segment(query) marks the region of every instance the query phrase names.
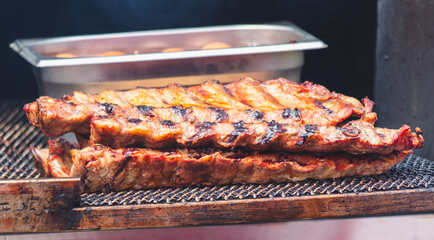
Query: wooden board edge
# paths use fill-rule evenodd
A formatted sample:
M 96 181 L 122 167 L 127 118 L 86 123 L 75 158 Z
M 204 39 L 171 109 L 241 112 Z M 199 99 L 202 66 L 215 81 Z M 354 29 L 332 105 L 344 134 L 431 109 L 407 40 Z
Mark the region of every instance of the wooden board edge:
M 80 185 L 79 178 L 60 178 L 56 179 L 52 178 L 46 179 L 22 179 L 0 180 L 0 217 L 13 216 L 20 212 L 23 215 L 41 211 L 58 211 L 67 208 L 71 209 L 80 202 Z
M 434 187 L 425 189 L 416 189 L 354 194 L 337 194 L 281 198 L 230 200 L 226 201 L 159 204 L 116 206 L 82 207 L 59 213 L 44 213 L 38 216 L 38 223 L 31 225 L 24 223 L 18 224 L 7 229 L 1 228 L 0 233 L 70 231 L 79 230 L 100 230 L 142 228 L 171 227 L 219 224 L 251 223 L 323 218 L 337 218 L 342 217 L 413 213 L 434 212 Z

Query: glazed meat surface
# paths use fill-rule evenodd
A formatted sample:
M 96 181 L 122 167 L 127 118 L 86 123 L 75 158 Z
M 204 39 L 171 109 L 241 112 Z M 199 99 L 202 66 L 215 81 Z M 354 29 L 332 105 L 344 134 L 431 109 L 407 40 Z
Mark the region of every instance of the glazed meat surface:
M 69 167 L 61 161 L 62 157 L 55 157 L 56 153 L 47 154 L 39 157 L 47 161 L 56 162 L 49 170 L 48 176 L 62 176 L 81 177 L 86 192 L 107 191 L 118 191 L 126 189 L 145 189 L 163 187 L 176 187 L 198 185 L 219 185 L 235 183 L 262 183 L 296 181 L 312 178 L 316 179 L 335 178 L 346 176 L 380 174 L 404 159 L 408 152 L 395 152 L 385 155 L 370 154 L 366 155 L 353 155 L 345 153 L 324 154 L 320 155 L 312 153 L 265 153 L 237 151 L 226 151 L 209 148 L 196 150 L 186 149 L 177 149 L 161 151 L 157 150 L 131 148 L 113 149 L 99 145 L 95 145 L 81 150 L 76 149 L 71 150 L 72 165 Z
M 95 116 L 124 116 L 134 118 L 138 114 L 150 118 L 156 118 L 161 121 L 166 120 L 174 122 L 190 121 L 199 123 L 204 121 L 233 123 L 241 121 L 246 123 L 269 122 L 273 121 L 288 124 L 298 123 L 331 126 L 336 125 L 352 116 L 361 117 L 365 121 L 373 124 L 376 119 L 376 114 L 371 112 L 373 104 L 369 99 L 364 99 L 363 104 L 354 98 L 328 91 L 325 87 L 307 82 L 299 84 L 283 79 L 272 80 L 264 82 L 246 78 L 239 81 L 225 85 L 220 84 L 214 81 L 205 82 L 204 84 L 187 88 L 172 84 L 166 88 L 156 89 L 137 88 L 127 91 L 106 91 L 97 95 L 93 95 L 76 92 L 70 96 L 66 96 L 61 99 L 55 99 L 48 97 L 41 97 L 35 102 L 27 104 L 24 109 L 31 124 L 39 128 L 48 136 L 55 137 L 70 132 L 81 134 L 89 134 L 91 119 Z
M 380 174 L 402 160 L 413 149 L 423 147 L 424 141 L 420 128 L 412 132 L 410 126 L 404 125 L 398 130 L 374 127 L 377 116 L 372 110 L 374 103 L 366 98 L 361 102 L 351 97 L 329 91 L 325 87 L 307 82 L 299 84 L 283 79 L 261 81 L 245 78 L 239 81 L 224 85 L 212 80 L 201 85 L 186 88 L 172 83 L 165 88 L 137 88 L 126 91 L 105 91 L 96 95 L 77 92 L 59 99 L 41 97 L 34 102 L 25 105 L 24 109 L 31 124 L 42 130 L 45 135 L 55 137 L 71 132 L 75 133 L 79 144 L 72 144 L 63 140 L 49 140 L 49 149 L 33 149 L 36 167 L 48 177 L 81 177 L 85 192 L 110 191 L 203 185 L 218 185 L 240 183 L 260 183 L 298 181 L 309 178 L 319 179 L 358 175 Z
M 322 126 L 307 124 L 281 124 L 274 121 L 258 123 L 245 123 L 241 121 L 236 123 L 212 123 L 208 122 L 196 123 L 183 122 L 179 123 L 168 121 L 152 121 L 114 117 L 93 117 L 91 125 L 91 132 L 89 144 L 101 144 L 115 148 L 130 147 L 162 148 L 173 147 L 185 147 L 189 148 L 208 147 L 229 148 L 240 147 L 260 151 L 268 151 L 272 150 L 279 151 L 299 152 L 304 151 L 321 153 L 342 151 L 354 154 L 361 154 L 372 153 L 387 154 L 393 151 L 403 151 L 422 147 L 424 142 L 421 133 L 412 133 L 410 127 L 405 125 L 399 129 L 376 128 L 370 124 L 360 120 L 351 121 L 339 126 Z

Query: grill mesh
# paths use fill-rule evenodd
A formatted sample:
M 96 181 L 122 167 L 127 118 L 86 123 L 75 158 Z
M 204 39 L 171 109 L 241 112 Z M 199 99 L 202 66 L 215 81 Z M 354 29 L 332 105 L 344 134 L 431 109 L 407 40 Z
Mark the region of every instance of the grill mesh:
M 45 147 L 47 144 L 47 138 L 34 127 L 29 124 L 22 109 L 25 101 L 3 100 L 0 106 L 0 179 L 17 179 L 38 178 L 40 175 L 34 166 L 30 149 L 30 146 L 38 147 Z
M 163 203 L 196 202 L 218 201 L 263 198 L 280 198 L 332 194 L 371 192 L 411 189 L 434 188 L 434 162 L 411 154 L 405 160 L 382 175 L 362 177 L 347 177 L 338 179 L 314 180 L 308 180 L 292 183 L 254 184 L 218 186 L 214 187 L 193 187 L 157 189 L 137 191 L 123 191 L 114 193 L 101 193 L 83 194 L 81 198 L 81 206 L 102 206 L 148 204 Z M 0 179 L 18 179 L 37 178 L 41 177 L 34 166 L 29 146 L 33 146 L 38 148 L 47 146 L 47 138 L 34 127 L 29 124 L 22 109 L 24 101 L 5 100 L 0 105 Z

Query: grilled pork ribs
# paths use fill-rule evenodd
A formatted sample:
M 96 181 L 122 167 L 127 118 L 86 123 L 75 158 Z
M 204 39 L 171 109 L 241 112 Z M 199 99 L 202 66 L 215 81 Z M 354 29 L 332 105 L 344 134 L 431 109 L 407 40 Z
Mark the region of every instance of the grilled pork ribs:
M 336 125 L 352 116 L 368 118 L 373 123 L 376 119 L 376 114 L 372 112 L 373 103 L 365 98 L 364 104 L 353 98 L 332 92 L 321 86 L 306 82 L 302 84 L 297 84 L 285 79 L 279 79 L 262 82 L 247 78 L 227 85 L 223 85 L 211 80 L 201 85 L 187 88 L 172 84 L 166 88 L 154 89 L 138 88 L 127 91 L 106 91 L 96 95 L 86 94 L 79 92 L 56 99 L 49 97 L 41 97 L 35 102 L 27 104 L 24 109 L 31 124 L 38 127 L 46 135 L 52 137 L 60 136 L 68 132 L 86 134 L 90 133 L 90 121 L 95 116 L 122 116 L 132 118 L 138 116 L 175 122 L 226 122 L 233 123 L 241 121 L 248 123 L 252 123 L 265 121 L 269 122 L 311 124 L 329 126 Z
M 61 140 L 49 141 L 49 150 L 34 150 L 38 165 L 43 169 L 47 177 L 81 177 L 84 192 L 117 191 L 128 189 L 143 189 L 165 187 L 177 187 L 197 185 L 217 185 L 241 183 L 260 183 L 298 181 L 310 178 L 318 179 L 337 178 L 345 176 L 381 174 L 404 159 L 408 152 L 395 151 L 385 155 L 374 154 L 354 155 L 342 152 L 325 154 L 307 153 L 262 153 L 254 151 L 237 150 L 233 151 L 212 148 L 192 149 L 167 149 L 163 151 L 154 149 L 132 148 L 113 149 L 102 145 L 94 145 L 80 150 L 74 145 Z
M 212 80 L 201 85 L 185 88 L 173 83 L 165 88 L 137 88 L 126 91 L 107 91 L 94 95 L 78 92 L 60 99 L 41 97 L 34 102 L 25 105 L 24 109 L 31 124 L 37 127 L 47 136 L 57 137 L 69 132 L 76 133 L 80 146 L 62 141 L 50 141 L 50 150 L 35 150 L 38 166 L 47 176 L 80 176 L 85 184 L 85 191 L 107 191 L 131 188 L 138 189 L 195 185 L 217 185 L 233 183 L 260 183 L 302 180 L 308 178 L 333 178 L 352 175 L 365 175 L 382 173 L 401 160 L 413 149 L 422 147 L 424 142 L 420 128 L 413 133 L 408 125 L 403 125 L 399 130 L 373 127 L 377 117 L 373 110 L 373 102 L 366 98 L 361 102 L 351 97 L 329 91 L 325 87 L 307 82 L 299 84 L 283 79 L 261 81 L 245 78 L 239 81 L 224 85 Z

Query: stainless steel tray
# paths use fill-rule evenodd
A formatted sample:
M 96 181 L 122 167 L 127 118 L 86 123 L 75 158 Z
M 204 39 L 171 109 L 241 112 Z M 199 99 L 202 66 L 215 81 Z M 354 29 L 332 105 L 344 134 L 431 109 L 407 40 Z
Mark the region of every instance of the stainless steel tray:
M 97 92 L 107 89 L 125 89 L 137 86 L 157 87 L 164 86 L 172 82 L 177 82 L 184 85 L 194 85 L 210 79 L 217 79 L 223 82 L 235 81 L 241 77 L 248 76 L 262 80 L 284 77 L 294 81 L 299 81 L 301 69 L 304 61 L 303 50 L 325 48 L 325 44 L 310 34 L 288 22 L 277 24 L 237 25 L 135 32 L 65 37 L 43 39 L 29 39 L 17 40 L 9 45 L 35 67 L 34 71 L 42 94 L 46 94 L 57 97 L 75 90 L 90 92 Z M 232 46 L 231 48 L 204 50 L 198 50 L 204 45 L 211 42 L 223 42 Z M 127 55 L 102 57 L 97 54 L 112 50 L 123 51 Z M 73 53 L 80 57 L 72 58 L 55 58 L 56 54 L 65 52 Z M 178 52 L 161 52 L 162 48 L 179 47 L 186 50 Z

